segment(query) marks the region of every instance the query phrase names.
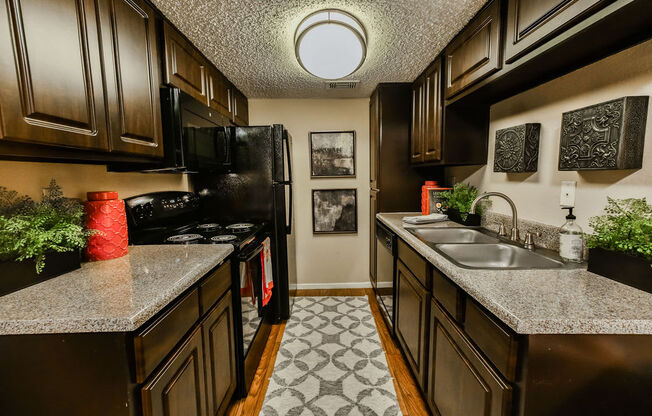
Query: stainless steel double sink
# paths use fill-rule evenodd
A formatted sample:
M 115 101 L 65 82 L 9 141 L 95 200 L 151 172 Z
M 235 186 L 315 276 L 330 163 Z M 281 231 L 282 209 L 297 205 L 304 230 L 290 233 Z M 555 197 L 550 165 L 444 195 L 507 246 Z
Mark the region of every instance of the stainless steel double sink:
M 533 251 L 523 248 L 508 240 L 500 238 L 495 234 L 481 228 L 455 227 L 443 228 L 415 227 L 406 229 L 411 233 L 458 266 L 473 269 L 552 269 L 561 268 L 565 265 L 560 259 L 556 259 L 553 251 L 540 249 Z

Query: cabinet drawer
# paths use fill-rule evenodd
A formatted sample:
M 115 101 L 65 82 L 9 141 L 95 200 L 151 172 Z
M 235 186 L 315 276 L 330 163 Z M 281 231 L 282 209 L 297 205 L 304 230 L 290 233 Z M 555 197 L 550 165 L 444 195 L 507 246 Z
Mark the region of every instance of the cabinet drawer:
M 136 379 L 138 383 L 143 382 L 147 377 L 170 352 L 174 347 L 199 319 L 199 300 L 198 289 L 195 288 L 159 317 L 135 335 L 134 340 Z
M 470 299 L 466 300 L 464 327 L 466 332 L 485 355 L 494 365 L 508 380 L 513 382 L 515 379 L 515 372 L 517 357 L 517 340 L 516 335 L 482 310 L 480 306 Z
M 454 319 L 460 321 L 461 315 L 458 304 L 458 288 L 434 267 L 432 270 L 432 276 L 433 296 Z
M 431 290 L 431 282 L 428 273 L 428 263 L 416 252 L 400 239 L 398 242 L 398 256 L 401 260 L 408 268 L 426 290 Z
M 202 315 L 208 311 L 222 296 L 231 286 L 232 281 L 231 276 L 231 268 L 229 260 L 210 275 L 201 283 L 199 288 L 200 300 L 200 310 Z

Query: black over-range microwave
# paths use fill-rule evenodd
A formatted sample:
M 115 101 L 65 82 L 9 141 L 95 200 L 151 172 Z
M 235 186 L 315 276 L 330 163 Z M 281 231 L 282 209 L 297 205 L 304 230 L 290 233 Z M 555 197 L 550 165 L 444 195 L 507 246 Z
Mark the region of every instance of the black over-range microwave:
M 231 168 L 231 155 L 234 130 L 231 126 L 230 120 L 177 88 L 163 87 L 160 90 L 164 156 L 162 160 L 146 166 L 139 164 L 114 164 L 107 166 L 110 171 L 175 172 L 191 173 L 196 172 L 229 172 Z
M 165 87 L 160 90 L 163 131 L 164 158 L 162 166 L 149 170 L 162 171 L 205 172 L 223 172 L 229 170 L 231 163 L 231 143 L 232 132 L 228 125 L 228 121 L 221 114 L 176 88 Z

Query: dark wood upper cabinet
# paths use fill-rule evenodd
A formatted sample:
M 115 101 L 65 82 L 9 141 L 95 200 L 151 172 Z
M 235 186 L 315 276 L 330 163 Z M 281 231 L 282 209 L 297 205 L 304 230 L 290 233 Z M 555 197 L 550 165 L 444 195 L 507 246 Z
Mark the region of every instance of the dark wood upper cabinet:
M 426 398 L 434 414 L 449 416 L 508 416 L 511 410 L 512 389 L 489 364 L 468 338 L 433 299 L 430 303 L 430 341 L 428 350 L 428 386 Z
M 614 0 L 509 0 L 506 25 L 507 29 L 505 43 L 505 62 L 510 63 L 532 50 L 553 36 L 609 3 Z
M 165 22 L 164 27 L 165 63 L 165 82 L 187 93 L 199 101 L 208 104 L 207 84 L 206 80 L 207 72 L 207 63 L 201 54 L 183 37 L 169 23 Z
M 156 43 L 155 17 L 154 11 L 144 0 L 101 0 L 100 5 L 100 16 L 107 87 L 106 93 L 108 106 L 110 145 L 111 151 L 152 156 L 162 156 L 163 152 L 159 89 L 160 81 L 159 59 Z
M 502 67 L 501 52 L 502 45 L 501 36 L 500 0 L 493 0 L 455 37 L 445 50 L 446 73 L 446 98 L 449 98 L 498 70 Z
M 206 370 L 206 390 L 208 414 L 212 416 L 220 416 L 225 414 L 236 387 L 236 371 L 235 364 L 236 356 L 234 340 L 234 328 L 231 292 L 228 292 L 208 314 L 202 324 Z
M 427 339 L 428 323 L 429 293 L 421 284 L 404 263 L 400 259 L 397 263 L 396 280 L 396 323 L 395 332 L 409 365 L 422 389 L 425 389 Z
M 424 150 L 423 152 L 425 161 L 429 162 L 442 160 L 442 100 L 441 81 L 442 71 L 441 59 L 438 58 L 426 71 L 424 78 L 424 123 L 423 134 Z
M 143 416 L 206 416 L 205 395 L 204 360 L 203 356 L 202 335 L 199 326 L 189 337 L 173 354 L 158 372 L 154 374 L 149 382 L 143 386 L 141 392 L 142 396 Z
M 28 142 L 85 149 L 108 150 L 108 140 L 98 28 L 95 0 L 16 0 L 1 2 L 0 7 L 0 21 L 5 22 L 0 28 L 0 118 L 2 122 L 0 129 L 0 141 Z
M 443 115 L 441 81 L 442 75 L 442 69 L 441 58 L 437 58 L 413 84 L 412 93 L 412 116 L 411 149 L 410 157 L 411 163 L 436 162 L 442 160 L 442 113 Z
M 228 79 L 215 68 L 209 65 L 208 68 L 207 84 L 208 92 L 208 105 L 219 112 L 230 120 L 233 118 L 232 89 L 232 87 Z
M 233 94 L 232 106 L 233 110 L 233 121 L 235 125 L 242 126 L 249 126 L 249 118 L 248 101 L 246 96 L 236 88 L 232 88 Z
M 410 145 L 410 159 L 411 163 L 421 163 L 425 161 L 424 154 L 424 100 L 425 76 L 421 76 L 412 84 L 412 115 L 411 122 Z

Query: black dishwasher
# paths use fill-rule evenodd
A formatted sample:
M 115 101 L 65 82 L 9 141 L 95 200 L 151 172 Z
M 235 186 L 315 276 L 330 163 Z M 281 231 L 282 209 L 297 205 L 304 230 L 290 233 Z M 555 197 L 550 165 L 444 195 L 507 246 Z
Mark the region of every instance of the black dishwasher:
M 376 247 L 377 251 L 376 264 L 376 296 L 381 310 L 390 326 L 390 332 L 393 332 L 394 320 L 394 297 L 395 275 L 397 243 L 395 234 L 377 220 L 376 223 Z

